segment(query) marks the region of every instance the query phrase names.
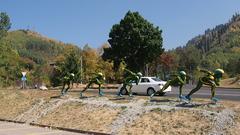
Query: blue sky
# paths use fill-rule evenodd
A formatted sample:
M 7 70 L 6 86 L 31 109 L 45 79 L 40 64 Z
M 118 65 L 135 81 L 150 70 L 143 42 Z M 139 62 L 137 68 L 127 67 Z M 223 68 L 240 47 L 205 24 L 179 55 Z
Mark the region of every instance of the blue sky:
M 12 25 L 11 30 L 22 29 L 30 29 L 36 31 L 45 36 L 68 43 L 72 43 L 82 47 L 87 43 L 92 47 L 97 48 L 107 41 L 110 30 L 113 24 L 119 23 L 122 18 L 123 18 L 127 11 L 138 11 L 143 17 L 156 26 L 159 26 L 163 31 L 163 47 L 169 49 L 185 45 L 187 41 L 196 36 L 203 33 L 208 28 L 212 28 L 219 24 L 226 23 L 231 17 L 235 13 L 240 11 L 240 0 L 200 0 L 196 1 L 192 0 L 118 0 L 0 0 L 0 12 L 7 12 L 11 19 Z

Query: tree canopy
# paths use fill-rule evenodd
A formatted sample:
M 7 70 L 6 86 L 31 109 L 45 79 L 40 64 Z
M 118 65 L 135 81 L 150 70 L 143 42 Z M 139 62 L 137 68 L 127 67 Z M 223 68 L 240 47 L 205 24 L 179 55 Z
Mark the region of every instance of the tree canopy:
M 71 50 L 67 55 L 64 60 L 60 60 L 56 62 L 56 64 L 54 68 L 54 70 L 51 76 L 51 81 L 53 86 L 57 86 L 61 84 L 63 78 L 68 74 L 73 73 L 74 75 L 74 82 L 79 82 L 81 78 L 82 79 L 80 75 L 81 71 L 80 62 L 80 50 L 74 49 L 75 50 Z
M 125 61 L 127 68 L 128 68 L 134 71 L 143 71 L 146 64 L 150 63 L 151 62 L 165 50 L 162 47 L 162 37 L 161 35 L 162 31 L 158 29 L 160 27 L 156 27 L 141 16 L 138 12 L 134 12 L 128 11 L 125 16 L 120 22 L 121 23 L 113 25 L 111 30 L 109 34 L 109 38 L 108 41 L 110 45 L 110 47 L 108 48 L 104 48 L 104 52 L 102 56 L 104 60 L 108 60 L 113 61 L 115 72 L 119 67 L 121 61 Z
M 0 15 L 0 39 L 6 35 L 8 30 L 10 29 L 11 25 L 9 16 L 4 12 L 1 12 Z

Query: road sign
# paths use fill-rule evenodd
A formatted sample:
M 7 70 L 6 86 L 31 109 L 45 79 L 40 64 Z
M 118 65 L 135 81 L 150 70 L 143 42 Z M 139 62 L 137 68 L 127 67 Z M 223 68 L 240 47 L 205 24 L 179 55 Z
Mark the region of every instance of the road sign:
M 24 78 L 24 75 L 25 77 L 27 72 L 21 72 Z
M 26 79 L 27 81 L 26 76 L 24 76 L 20 79 L 23 81 L 26 81 Z

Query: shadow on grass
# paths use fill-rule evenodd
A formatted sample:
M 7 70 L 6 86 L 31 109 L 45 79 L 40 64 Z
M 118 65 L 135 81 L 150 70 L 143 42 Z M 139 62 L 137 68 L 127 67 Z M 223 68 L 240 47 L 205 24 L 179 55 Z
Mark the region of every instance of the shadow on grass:
M 95 98 L 99 97 L 97 96 L 83 96 L 78 98 L 82 99 Z
M 51 99 L 54 98 L 61 98 L 61 95 L 57 95 L 59 96 L 54 96 L 50 97 Z
M 150 102 L 157 102 L 161 103 L 166 102 L 177 102 L 174 100 L 164 99 L 158 100 L 160 99 L 151 99 Z
M 135 98 L 133 97 L 117 97 L 109 99 L 111 101 L 116 101 L 127 100 L 131 100 Z
M 120 98 L 115 98 L 110 99 L 108 100 L 112 101 L 125 100 L 127 98 L 123 97 L 118 97 Z
M 97 96 L 83 96 L 78 98 L 82 99 L 93 98 L 99 97 Z M 57 95 L 59 96 L 54 96 L 50 97 L 51 99 L 60 98 L 60 99 L 65 97 L 61 95 Z
M 188 108 L 192 108 L 202 106 L 204 104 L 199 104 L 185 103 L 179 103 L 181 104 L 177 104 L 176 107 L 181 107 Z
M 184 103 L 186 102 L 178 104 L 177 103 L 176 107 L 181 107 L 188 108 L 192 108 L 204 106 L 215 105 L 217 104 L 215 103 L 211 103 L 213 102 L 207 103 Z

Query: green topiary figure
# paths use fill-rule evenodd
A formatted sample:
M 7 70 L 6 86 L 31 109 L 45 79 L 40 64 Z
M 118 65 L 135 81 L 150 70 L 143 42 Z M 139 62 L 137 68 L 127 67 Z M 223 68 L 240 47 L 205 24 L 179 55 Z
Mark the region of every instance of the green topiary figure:
M 73 84 L 74 74 L 72 73 L 67 73 L 63 78 L 63 87 L 61 91 L 61 95 L 64 96 L 68 91 L 70 87 L 70 84 L 74 85 Z M 65 90 L 65 85 L 67 85 L 67 87 Z
M 87 90 L 92 84 L 96 84 L 100 87 L 98 87 L 99 91 L 99 96 L 103 96 L 103 92 L 101 90 L 101 85 L 104 83 L 105 79 L 104 75 L 100 72 L 96 73 L 94 75 L 90 80 L 88 84 L 85 88 L 85 89 L 80 92 L 80 97 L 83 97 L 83 92 Z
M 215 97 L 215 90 L 216 86 L 217 86 L 221 85 L 219 84 L 223 74 L 224 74 L 224 70 L 220 69 L 216 69 L 214 72 L 214 73 L 210 71 L 201 69 L 200 72 L 203 72 L 205 75 L 202 77 L 200 77 L 198 83 L 196 87 L 190 91 L 190 92 L 185 98 L 189 100 L 190 102 L 191 98 L 191 95 L 198 91 L 198 90 L 204 85 L 202 84 L 207 85 L 211 87 L 211 99 L 212 101 L 217 102 L 219 99 Z
M 135 73 L 125 68 L 124 67 L 124 71 L 126 71 L 128 76 L 124 79 L 123 85 L 118 94 L 116 95 L 121 96 L 123 95 L 121 94 L 124 89 L 126 89 L 128 92 L 130 97 L 132 97 L 132 89 L 131 91 L 132 86 L 132 82 L 133 82 L 137 83 L 135 84 L 138 85 L 139 81 L 142 76 L 142 73 L 141 72 Z M 127 86 L 129 86 L 129 90 L 127 90 Z
M 174 78 L 170 80 L 168 80 L 166 84 L 158 91 L 157 91 L 150 96 L 151 98 L 155 95 L 162 92 L 170 86 L 179 86 L 179 98 L 181 99 L 185 96 L 182 96 L 182 88 L 184 84 L 185 86 L 186 82 L 186 76 L 187 76 L 185 71 L 180 71 L 179 74 L 171 75 L 175 77 Z

